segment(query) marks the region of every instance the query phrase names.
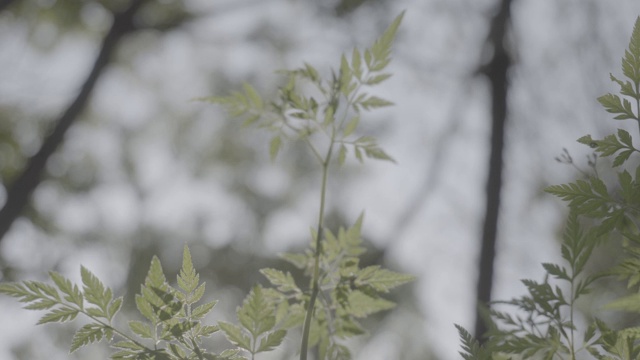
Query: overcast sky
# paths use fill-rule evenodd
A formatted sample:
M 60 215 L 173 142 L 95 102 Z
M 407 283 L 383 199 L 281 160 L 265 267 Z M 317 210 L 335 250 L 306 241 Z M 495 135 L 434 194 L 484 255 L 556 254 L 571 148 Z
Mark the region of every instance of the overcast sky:
M 364 115 L 364 130 L 374 131 L 383 147 L 398 163 L 372 162 L 348 165 L 354 175 L 332 179 L 329 200 L 352 220 L 365 210 L 364 234 L 377 245 L 390 247 L 390 261 L 400 269 L 415 274 L 425 337 L 441 360 L 459 359 L 456 323 L 472 329 L 477 257 L 482 219 L 490 121 L 487 80 L 472 75 L 481 58 L 493 1 L 454 0 L 392 1 L 380 10 L 366 6 L 341 19 L 326 14 L 330 1 L 216 1 L 186 1 L 200 17 L 182 29 L 168 33 L 158 40 L 151 34 L 127 41 L 121 49 L 130 62 L 112 66 L 101 80 L 91 102 L 91 119 L 74 126 L 58 156 L 66 163 L 87 164 L 86 158 L 97 159 L 100 184 L 81 196 L 69 196 L 53 184 L 44 182 L 34 196 L 39 209 L 53 216 L 61 230 L 54 242 L 26 221 L 17 222 L 0 246 L 3 259 L 33 279 L 74 248 L 79 236 L 96 226 L 108 228 L 114 237 L 131 235 L 140 224 L 171 232 L 197 226 L 195 214 L 211 214 L 205 221 L 212 246 L 231 241 L 251 209 L 226 192 L 224 174 L 200 179 L 167 144 L 180 128 L 172 114 L 189 114 L 196 119 L 189 125 L 187 150 L 195 153 L 215 139 L 223 115 L 211 105 L 191 102 L 193 98 L 209 95 L 212 78 L 221 74 L 230 82 L 250 81 L 265 91 L 279 80 L 273 70 L 300 66 L 305 60 L 325 72 L 338 64 L 340 53 L 368 46 L 401 11 L 407 11 L 395 42 L 390 70 L 395 76 L 371 92 L 394 102 L 396 106 Z M 524 289 L 517 280 L 527 277 L 542 279 L 541 262 L 557 260 L 555 236 L 564 217 L 562 203 L 541 191 L 544 186 L 572 180 L 575 170 L 552 160 L 566 147 L 584 168 L 589 150 L 574 141 L 583 134 L 603 135 L 615 125 L 633 125 L 613 123 L 594 98 L 617 89 L 608 81 L 608 73 L 620 74 L 619 64 L 640 8 L 638 0 L 594 1 L 513 0 L 513 40 L 515 62 L 510 74 L 512 80 L 502 207 L 499 235 L 495 296 L 502 299 L 520 295 Z M 45 44 L 53 27 L 44 23 L 29 29 L 22 19 L 0 13 L 0 107 L 29 108 L 17 123 L 20 144 L 38 144 L 33 117 L 52 118 L 68 103 L 91 66 L 101 32 L 110 24 L 101 9 L 88 9 L 86 17 L 93 31 L 68 35 L 51 50 L 36 49 L 28 38 L 34 34 Z M 312 186 L 292 207 L 270 215 L 264 236 L 269 251 L 280 252 L 305 237 L 316 216 L 317 193 Z M 0 358 L 10 359 L 10 345 L 41 330 L 34 328 L 38 315 L 19 309 L 13 300 L 1 297 Z M 121 283 L 127 270 L 111 261 L 120 254 L 97 245 L 72 254 L 65 263 L 70 277 L 76 276 L 81 263 L 103 278 Z M 281 194 L 297 180 L 287 176 L 287 165 L 278 162 L 256 169 L 256 188 L 267 194 Z M 146 198 L 141 200 L 118 160 L 124 150 L 122 133 L 135 133 L 132 159 Z M 387 334 L 368 346 L 357 358 L 386 360 L 403 341 Z M 406 208 L 417 205 L 415 214 L 404 220 Z M 49 344 L 41 348 L 43 359 L 53 345 Z

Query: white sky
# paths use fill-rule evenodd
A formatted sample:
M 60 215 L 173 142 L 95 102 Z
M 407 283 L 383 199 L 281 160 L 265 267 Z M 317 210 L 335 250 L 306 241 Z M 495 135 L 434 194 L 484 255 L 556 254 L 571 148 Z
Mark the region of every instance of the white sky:
M 426 320 L 420 330 L 441 360 L 457 359 L 459 347 L 454 322 L 472 329 L 477 254 L 482 217 L 489 125 L 486 81 L 467 79 L 477 62 L 486 30 L 488 1 L 394 1 L 384 16 L 364 7 L 346 21 L 319 15 L 309 2 L 284 0 L 239 2 L 234 1 L 190 1 L 202 16 L 196 23 L 137 50 L 141 42 L 130 41 L 123 49 L 136 55 L 127 67 L 112 67 L 100 83 L 92 101 L 92 111 L 100 116 L 74 127 L 60 155 L 78 164 L 90 164 L 87 158 L 98 159 L 100 185 L 83 196 L 69 197 L 54 184 L 44 184 L 34 195 L 40 209 L 55 216 L 63 233 L 52 241 L 25 222 L 18 222 L 0 246 L 4 258 L 28 275 L 49 267 L 62 257 L 71 277 L 82 263 L 100 277 L 123 281 L 122 267 L 113 261 L 121 254 L 98 247 L 69 255 L 82 233 L 100 225 L 125 238 L 140 223 L 172 233 L 197 226 L 194 214 L 209 214 L 206 230 L 214 246 L 229 242 L 251 209 L 226 192 L 224 173 L 199 180 L 170 146 L 172 133 L 182 129 L 168 114 L 199 113 L 189 146 L 195 151 L 215 139 L 220 113 L 190 99 L 207 94 L 211 73 L 223 73 L 230 81 L 251 81 L 258 89 L 268 87 L 277 79 L 271 71 L 308 62 L 323 70 L 338 63 L 340 53 L 367 46 L 400 11 L 407 10 L 394 50 L 393 77 L 372 92 L 393 101 L 397 106 L 363 116 L 382 129 L 378 141 L 399 163 L 369 163 L 345 183 L 332 182 L 330 199 L 353 220 L 365 209 L 364 234 L 377 244 L 391 247 L 392 262 L 417 275 L 418 302 Z M 566 146 L 578 162 L 589 152 L 574 140 L 588 132 L 598 136 L 614 125 L 594 101 L 597 96 L 616 89 L 608 82 L 608 72 L 620 73 L 619 62 L 640 9 L 638 1 L 582 1 L 516 0 L 513 8 L 518 56 L 512 75 L 513 83 L 496 272 L 495 298 L 509 298 L 523 293 L 518 280 L 527 277 L 541 279 L 540 263 L 556 260 L 554 237 L 563 218 L 561 205 L 551 196 L 540 193 L 544 185 L 568 181 L 574 176 L 570 168 L 552 161 Z M 92 39 L 74 35 L 45 54 L 31 48 L 20 20 L 0 16 L 0 105 L 30 106 L 48 118 L 66 105 L 93 60 L 96 46 Z M 301 197 L 294 208 L 271 216 L 265 236 L 267 249 L 279 252 L 306 234 L 315 216 L 316 192 Z M 9 345 L 43 330 L 34 326 L 38 315 L 20 310 L 13 300 L 1 297 L 0 358 L 9 359 Z M 133 159 L 145 200 L 131 187 L 118 159 L 124 150 L 123 129 L 136 133 Z M 278 194 L 290 187 L 285 165 L 278 163 L 256 170 L 263 191 Z M 386 360 L 402 342 L 388 333 L 367 346 L 357 359 Z M 434 181 L 417 214 L 397 238 L 393 232 L 405 207 L 411 203 L 425 181 Z M 25 145 L 34 141 L 33 119 L 23 118 L 17 125 Z M 278 52 L 272 44 L 254 40 L 264 30 L 288 51 Z

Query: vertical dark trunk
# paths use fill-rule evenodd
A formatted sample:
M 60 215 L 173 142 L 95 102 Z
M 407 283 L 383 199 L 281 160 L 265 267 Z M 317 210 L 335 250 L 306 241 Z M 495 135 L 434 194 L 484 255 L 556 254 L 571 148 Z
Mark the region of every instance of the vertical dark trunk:
M 0 242 L 11 226 L 24 210 L 33 192 L 42 180 L 47 161 L 61 144 L 67 131 L 76 120 L 85 107 L 98 80 L 109 63 L 115 49 L 122 37 L 134 30 L 133 19 L 143 0 L 133 0 L 129 7 L 124 11 L 115 15 L 112 26 L 103 40 L 101 49 L 90 72 L 77 96 L 62 115 L 55 121 L 55 125 L 51 132 L 45 138 L 38 152 L 29 159 L 24 169 L 7 188 L 7 199 L 0 212 Z
M 494 261 L 500 205 L 500 196 L 502 184 L 504 137 L 507 112 L 508 82 L 507 73 L 511 63 L 511 59 L 505 46 L 507 32 L 506 28 L 510 18 L 510 10 L 511 0 L 502 0 L 499 10 L 492 20 L 490 31 L 486 46 L 494 49 L 491 60 L 482 69 L 483 74 L 489 79 L 491 91 L 491 105 L 492 121 L 488 175 L 486 190 L 486 205 L 479 265 L 479 276 L 477 286 L 477 294 L 475 335 L 479 340 L 486 333 L 487 328 L 480 309 L 490 301 L 493 283 Z

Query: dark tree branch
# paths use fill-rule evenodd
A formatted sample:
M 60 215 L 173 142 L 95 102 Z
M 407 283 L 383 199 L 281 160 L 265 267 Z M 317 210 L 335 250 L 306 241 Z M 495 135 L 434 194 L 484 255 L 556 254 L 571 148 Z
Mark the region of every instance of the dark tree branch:
M 61 116 L 55 122 L 54 128 L 46 137 L 37 153 L 28 159 L 25 169 L 18 175 L 8 187 L 7 198 L 5 203 L 0 211 L 0 242 L 8 231 L 15 220 L 20 216 L 27 204 L 31 195 L 42 179 L 47 161 L 63 141 L 67 131 L 76 120 L 85 107 L 97 81 L 109 63 L 116 46 L 124 36 L 136 30 L 133 20 L 136 13 L 142 4 L 144 0 L 133 0 L 127 9 L 122 12 L 115 14 L 111 28 L 103 40 L 100 51 L 89 74 L 75 99 Z
M 2 12 L 4 10 L 14 2 L 14 0 L 0 0 L 0 12 Z
M 511 58 L 505 46 L 507 33 L 506 28 L 510 18 L 510 12 L 511 0 L 502 0 L 499 10 L 492 20 L 490 31 L 487 41 L 487 47 L 493 48 L 493 55 L 490 61 L 481 68 L 481 72 L 489 79 L 491 89 L 492 103 L 491 109 L 492 117 L 491 143 L 487 184 L 486 185 L 486 206 L 479 266 L 479 276 L 477 286 L 477 294 L 475 336 L 481 341 L 487 329 L 481 309 L 490 302 L 493 283 L 495 249 L 502 183 L 504 138 L 507 113 L 508 81 L 507 73 L 511 64 Z

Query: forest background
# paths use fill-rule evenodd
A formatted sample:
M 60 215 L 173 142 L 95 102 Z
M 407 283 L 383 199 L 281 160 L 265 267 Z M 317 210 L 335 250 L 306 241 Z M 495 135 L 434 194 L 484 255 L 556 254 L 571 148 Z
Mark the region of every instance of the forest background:
M 459 346 L 454 322 L 473 329 L 479 254 L 486 215 L 488 165 L 492 147 L 492 82 L 488 66 L 495 53 L 488 44 L 496 32 L 495 21 L 501 5 L 509 4 L 504 35 L 509 58 L 503 180 L 494 277 L 493 298 L 511 298 L 525 291 L 517 280 L 542 276 L 541 262 L 557 260 L 557 236 L 567 211 L 557 199 L 540 191 L 548 185 L 571 181 L 578 170 L 554 161 L 566 147 L 576 164 L 586 170 L 590 151 L 574 141 L 588 132 L 596 138 L 612 132 L 613 124 L 595 98 L 614 89 L 607 74 L 617 70 L 633 24 L 640 11 L 638 1 L 497 1 L 361 1 L 228 0 L 144 1 L 135 11 L 132 24 L 110 38 L 113 13 L 127 9 L 129 1 L 1 0 L 0 11 L 0 203 L 7 202 L 10 186 L 73 101 L 96 63 L 99 52 L 114 40 L 112 52 L 95 75 L 95 87 L 47 164 L 30 201 L 0 239 L 0 281 L 42 278 L 53 268 L 76 281 L 80 263 L 131 299 L 143 277 L 153 253 L 158 255 L 169 272 L 178 269 L 183 244 L 190 244 L 196 267 L 208 283 L 208 291 L 221 300 L 213 316 L 228 318 L 254 281 L 261 281 L 257 269 L 277 262 L 277 253 L 303 246 L 315 213 L 318 171 L 306 157 L 289 150 L 277 164 L 268 163 L 267 138 L 256 132 L 242 130 L 218 108 L 190 100 L 202 96 L 226 94 L 248 80 L 264 94 L 272 93 L 282 79 L 273 70 L 300 67 L 305 60 L 325 72 L 341 54 L 355 46 L 368 46 L 398 13 L 407 10 L 394 47 L 390 71 L 394 76 L 374 91 L 396 105 L 371 114 L 364 125 L 398 163 L 347 164 L 329 184 L 330 223 L 349 224 L 365 209 L 364 234 L 374 252 L 370 261 L 419 276 L 415 284 L 394 295 L 399 307 L 369 324 L 371 336 L 354 345 L 359 359 L 426 359 L 456 359 Z M 105 348 L 85 349 L 72 356 L 66 352 L 74 327 L 33 327 L 39 315 L 20 310 L 14 300 L 1 297 L 0 359 L 58 359 L 104 357 Z

